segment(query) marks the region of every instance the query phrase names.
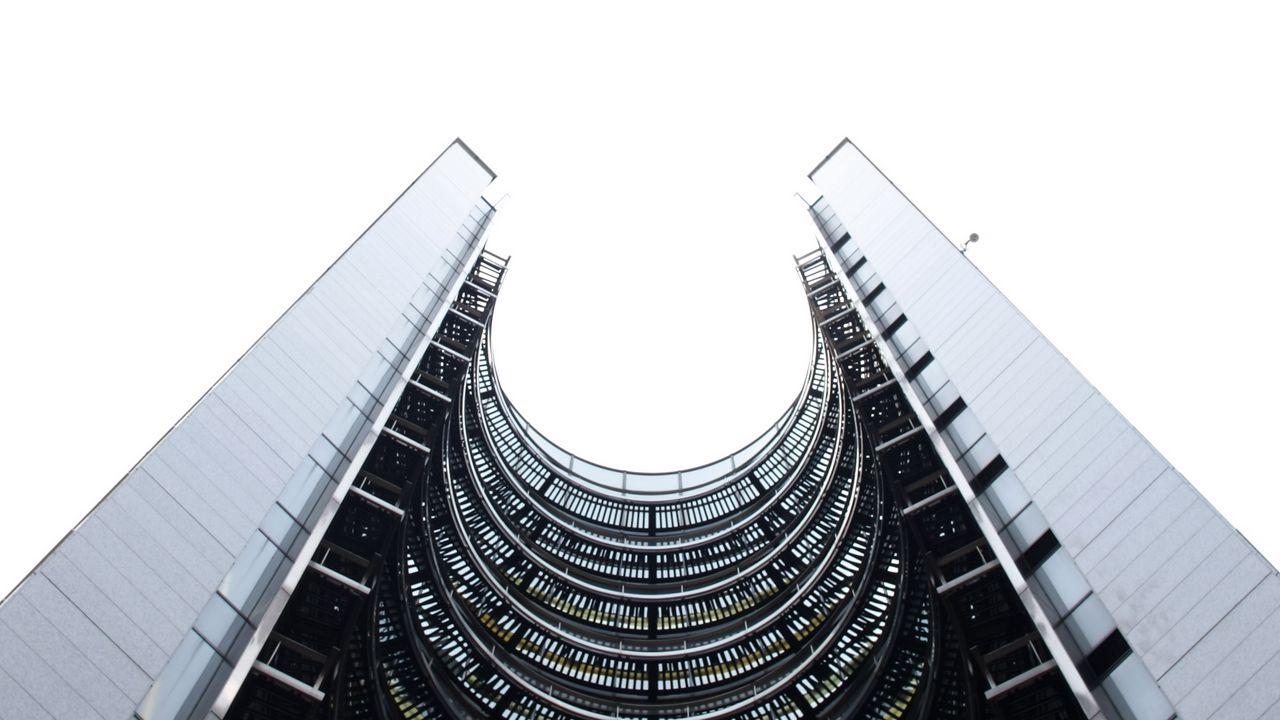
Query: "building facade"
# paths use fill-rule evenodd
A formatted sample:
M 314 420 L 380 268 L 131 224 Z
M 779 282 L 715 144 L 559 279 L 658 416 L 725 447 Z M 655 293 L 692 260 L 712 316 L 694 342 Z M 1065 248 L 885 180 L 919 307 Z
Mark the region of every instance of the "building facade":
M 1280 580 L 1274 568 L 1141 436 L 857 148 L 845 140 L 809 175 L 824 196 L 810 208 L 857 304 L 876 330 L 884 354 L 910 389 L 912 400 L 933 422 L 936 443 L 959 474 L 967 503 L 1000 553 L 1001 565 L 1061 643 L 1107 716 L 1131 717 L 1236 718 L 1280 717 Z
M 822 235 L 820 247 L 795 259 L 813 323 L 812 361 L 804 388 L 772 427 L 736 453 L 703 467 L 658 474 L 609 469 L 570 454 L 533 428 L 507 400 L 490 358 L 488 331 L 507 263 L 483 248 L 494 208 L 482 195 L 495 175 L 459 140 L 447 149 L 0 606 L 0 717 L 276 718 L 293 717 L 732 718 L 1183 718 L 1280 717 L 1280 588 L 1276 574 L 855 147 L 844 141 L 810 176 L 824 195 L 809 209 Z

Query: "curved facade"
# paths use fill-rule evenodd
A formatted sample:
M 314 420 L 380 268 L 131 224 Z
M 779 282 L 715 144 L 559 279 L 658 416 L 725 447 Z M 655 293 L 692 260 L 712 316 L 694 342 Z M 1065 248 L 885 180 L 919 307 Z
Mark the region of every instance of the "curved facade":
M 1006 718 L 1010 720 L 1264 718 L 1280 713 L 1280 577 L 849 142 L 839 145 L 811 176 L 825 194 L 809 207 L 821 237 L 818 249 L 796 259 L 797 285 L 811 308 L 813 362 L 794 402 L 766 432 L 722 460 L 675 473 L 634 473 L 600 466 L 566 452 L 529 425 L 504 394 L 489 353 L 489 329 L 507 262 L 484 249 L 495 208 L 482 196 L 494 173 L 459 141 L 450 146 L 0 605 L 0 718 L 575 718 Z
M 489 357 L 488 326 L 502 271 L 493 257 L 491 279 L 472 278 L 389 419 L 387 433 L 357 476 L 356 488 L 396 488 L 381 497 L 404 511 L 378 533 L 380 552 L 370 550 L 367 531 L 353 537 L 342 525 L 322 543 L 324 568 L 361 583 L 359 593 L 332 587 L 294 595 L 228 717 L 252 718 L 320 712 L 331 717 L 683 718 L 936 717 L 1074 718 L 1081 711 L 1004 576 L 992 571 L 990 550 L 960 504 L 920 501 L 953 486 L 823 256 L 814 254 L 797 267 L 812 308 L 813 356 L 805 387 L 775 426 L 736 454 L 701 468 L 662 474 L 631 473 L 600 467 L 571 456 L 534 431 L 509 404 Z M 344 594 L 347 602 L 320 641 L 310 616 Z M 301 676 L 324 694 L 306 701 L 287 681 Z M 322 662 L 320 651 L 336 642 L 341 651 Z M 367 559 L 384 557 L 374 574 Z M 978 671 L 974 657 L 991 658 Z

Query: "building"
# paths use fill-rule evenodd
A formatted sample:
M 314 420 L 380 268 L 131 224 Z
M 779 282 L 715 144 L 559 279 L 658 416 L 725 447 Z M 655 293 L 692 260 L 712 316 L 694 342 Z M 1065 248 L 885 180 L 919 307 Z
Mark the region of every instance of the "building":
M 796 258 L 798 285 L 812 308 L 813 358 L 806 384 L 774 425 L 736 453 L 703 467 L 656 475 L 605 468 L 568 453 L 533 428 L 506 399 L 489 357 L 487 329 L 507 265 L 483 246 L 494 208 L 482 195 L 494 175 L 460 140 L 451 145 L 282 317 L 0 606 L 0 717 L 274 718 L 279 717 L 748 717 L 1260 718 L 1280 715 L 1280 578 L 852 144 L 842 142 L 810 176 L 824 194 L 811 208 L 822 246 Z

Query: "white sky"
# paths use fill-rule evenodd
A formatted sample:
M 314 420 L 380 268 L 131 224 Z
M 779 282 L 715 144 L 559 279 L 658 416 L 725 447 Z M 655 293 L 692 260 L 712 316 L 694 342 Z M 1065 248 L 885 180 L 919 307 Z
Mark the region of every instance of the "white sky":
M 1074 3 L 1064 12 L 1021 3 L 959 3 L 866 10 L 847 3 L 763 11 L 749 6 L 648 3 L 630 13 L 584 5 L 468 5 L 443 12 L 414 5 L 114 3 L 12 4 L 0 14 L 0 319 L 3 323 L 0 514 L 0 593 L 16 583 L 453 137 L 462 136 L 500 175 L 496 194 L 511 193 L 491 247 L 514 255 L 494 332 L 503 383 L 526 416 L 563 445 L 593 460 L 634 469 L 665 469 L 705 462 L 741 446 L 773 420 L 799 389 L 808 353 L 808 327 L 791 257 L 813 247 L 814 233 L 794 192 L 810 193 L 803 176 L 843 137 L 848 135 L 954 240 L 981 233 L 972 259 L 1176 466 L 1271 559 L 1280 558 L 1273 408 L 1278 407 L 1274 206 L 1280 190 L 1277 12 L 1268 4 Z

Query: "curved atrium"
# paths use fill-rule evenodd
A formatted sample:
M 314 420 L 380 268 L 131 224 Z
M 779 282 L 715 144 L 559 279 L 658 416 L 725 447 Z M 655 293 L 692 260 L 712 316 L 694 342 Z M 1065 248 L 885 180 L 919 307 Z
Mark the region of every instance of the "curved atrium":
M 542 436 L 511 406 L 490 361 L 488 329 L 506 261 L 485 252 L 451 307 L 353 485 L 237 697 L 227 717 L 460 718 L 1076 718 L 1081 712 L 894 377 L 822 253 L 798 258 L 799 289 L 808 296 L 812 320 L 812 359 L 803 390 L 774 426 L 742 450 L 709 465 L 678 473 L 630 473 L 603 468 L 576 458 Z

